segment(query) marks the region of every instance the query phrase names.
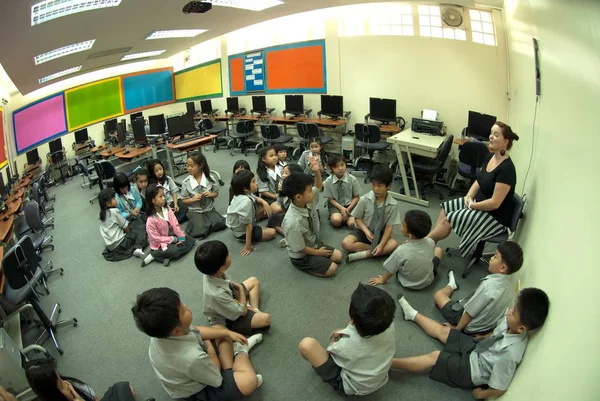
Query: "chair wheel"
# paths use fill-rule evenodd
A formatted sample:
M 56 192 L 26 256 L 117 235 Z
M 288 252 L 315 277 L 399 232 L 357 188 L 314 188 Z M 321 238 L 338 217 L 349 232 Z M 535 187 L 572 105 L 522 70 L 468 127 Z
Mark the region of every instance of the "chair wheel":
M 59 308 L 58 311 L 59 314 L 62 313 L 62 308 Z
M 223 180 L 219 180 L 219 182 L 220 186 L 224 186 L 224 181 Z
M 216 149 L 213 149 L 213 153 L 216 153 Z
M 233 152 L 230 152 L 230 156 L 234 156 Z
M 466 272 L 462 274 L 461 276 L 464 280 L 467 276 L 467 273 Z
M 61 355 L 65 354 L 64 353 L 64 352 L 61 348 L 57 348 L 58 353 Z

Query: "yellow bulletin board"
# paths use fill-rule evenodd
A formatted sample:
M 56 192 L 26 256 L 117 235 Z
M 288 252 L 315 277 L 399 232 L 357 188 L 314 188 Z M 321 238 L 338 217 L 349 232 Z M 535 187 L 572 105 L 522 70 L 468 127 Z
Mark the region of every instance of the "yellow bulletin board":
M 222 97 L 223 93 L 222 86 L 221 60 L 220 59 L 192 67 L 175 73 L 174 75 L 175 83 L 175 92 L 177 101 L 184 101 L 216 97 Z

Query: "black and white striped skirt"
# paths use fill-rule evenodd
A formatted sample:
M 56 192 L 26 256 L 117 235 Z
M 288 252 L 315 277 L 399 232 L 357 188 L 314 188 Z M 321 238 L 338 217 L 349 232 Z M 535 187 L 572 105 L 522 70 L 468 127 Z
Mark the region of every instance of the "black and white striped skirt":
M 445 212 L 446 216 L 452 227 L 454 232 L 460 237 L 459 249 L 462 257 L 466 258 L 476 247 L 479 241 L 496 236 L 504 232 L 507 228 L 500 223 L 488 212 L 470 209 L 465 206 L 465 197 L 454 199 L 445 202 L 441 205 Z

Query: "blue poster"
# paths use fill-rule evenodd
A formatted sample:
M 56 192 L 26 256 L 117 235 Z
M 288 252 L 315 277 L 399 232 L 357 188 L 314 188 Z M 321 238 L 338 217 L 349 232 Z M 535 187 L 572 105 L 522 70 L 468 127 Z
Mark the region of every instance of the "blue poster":
M 245 61 L 244 65 L 245 71 L 244 75 L 246 91 L 249 92 L 265 91 L 264 75 L 265 77 L 264 68 L 264 64 L 263 51 L 258 51 L 256 52 L 245 54 Z

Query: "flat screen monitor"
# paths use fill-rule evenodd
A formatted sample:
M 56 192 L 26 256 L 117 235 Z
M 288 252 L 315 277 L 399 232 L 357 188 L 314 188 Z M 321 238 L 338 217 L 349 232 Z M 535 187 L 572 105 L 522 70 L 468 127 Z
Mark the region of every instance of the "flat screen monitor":
M 194 102 L 186 102 L 187 115 L 188 114 L 195 115 L 196 111 Z
M 132 127 L 134 138 L 135 143 L 142 144 L 147 144 L 148 142 L 145 131 L 145 124 L 143 119 L 138 118 L 138 119 L 133 120 Z
M 133 121 L 138 118 L 143 118 L 143 114 L 142 112 L 138 112 L 130 115 L 130 120 L 133 125 Z
M 329 95 L 321 95 L 321 113 L 328 116 L 335 117 L 339 117 L 343 116 L 343 96 Z
M 239 99 L 236 97 L 230 97 L 226 99 L 227 105 L 227 111 L 235 113 L 239 111 Z
M 201 112 L 205 114 L 212 114 L 212 109 L 213 111 L 212 104 L 212 103 L 210 99 L 206 100 L 201 100 L 200 103 L 201 108 Z
M 117 125 L 117 139 L 119 143 L 125 143 L 126 141 L 126 135 L 125 124 L 122 122 Z
M 266 97 L 264 96 L 252 96 L 252 109 L 256 112 L 266 113 L 267 112 L 266 107 Z
M 105 123 L 106 130 L 109 134 L 114 132 L 117 130 L 117 126 L 118 122 L 117 119 L 113 119 L 111 120 L 107 120 Z
M 166 131 L 164 114 L 159 114 L 161 115 L 153 115 L 149 117 L 149 122 L 150 134 L 153 135 L 161 135 L 165 133 Z
M 194 125 L 194 121 L 192 115 L 185 114 L 181 116 L 172 117 L 167 119 L 167 124 L 170 137 L 178 136 L 182 136 L 188 133 L 194 132 L 196 129 Z
M 370 98 L 370 119 L 386 123 L 394 121 L 396 118 L 396 99 Z
M 285 110 L 287 113 L 299 115 L 304 113 L 303 95 L 285 95 Z
M 473 111 L 468 111 L 468 136 L 473 137 L 477 139 L 484 140 L 488 140 L 490 135 L 492 126 L 496 123 L 496 116 L 489 115 Z
M 181 117 L 180 115 L 181 122 L 181 126 L 182 134 L 186 134 L 191 133 L 196 131 L 196 129 L 192 115 L 182 115 Z
M 62 151 L 63 149 L 62 142 L 60 138 L 59 138 L 49 142 L 49 149 L 51 154 L 54 154 L 55 152 Z
M 82 144 L 88 141 L 89 137 L 87 128 L 75 132 L 75 142 L 78 144 Z
M 32 165 L 38 162 L 40 159 L 38 151 L 38 149 L 36 148 L 26 153 L 27 160 L 27 164 Z

